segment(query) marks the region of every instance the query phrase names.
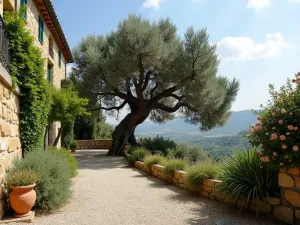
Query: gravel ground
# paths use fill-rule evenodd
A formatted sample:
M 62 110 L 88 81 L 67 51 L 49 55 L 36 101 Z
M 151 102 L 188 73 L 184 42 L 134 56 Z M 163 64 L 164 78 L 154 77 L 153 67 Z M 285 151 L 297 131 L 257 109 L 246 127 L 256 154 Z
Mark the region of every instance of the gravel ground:
M 79 175 L 74 179 L 73 196 L 69 204 L 56 213 L 47 216 L 37 215 L 34 224 L 47 225 L 57 225 L 61 224 L 80 225 L 133 225 L 162 224 L 183 225 L 187 224 L 192 225 L 267 225 L 277 225 L 282 224 L 266 218 L 261 218 L 257 220 L 255 215 L 250 213 L 239 214 L 239 211 L 231 208 L 224 204 L 197 196 L 193 196 L 187 191 L 166 184 L 156 178 L 147 176 L 139 170 L 127 167 L 127 163 L 125 159 L 118 157 L 105 157 L 106 151 L 85 150 L 87 151 L 79 151 L 75 154 L 79 161 Z

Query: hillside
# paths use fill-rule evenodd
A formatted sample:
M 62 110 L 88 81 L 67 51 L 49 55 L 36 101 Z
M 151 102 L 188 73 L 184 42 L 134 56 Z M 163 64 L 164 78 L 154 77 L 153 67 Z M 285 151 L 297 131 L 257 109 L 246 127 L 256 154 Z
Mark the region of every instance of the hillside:
M 216 128 L 211 131 L 207 132 L 200 132 L 198 126 L 186 123 L 184 119 L 176 119 L 165 124 L 155 124 L 150 121 L 146 121 L 140 125 L 136 128 L 136 132 L 137 136 L 142 135 L 149 134 L 149 135 L 169 133 L 170 132 L 174 133 L 178 133 L 195 134 L 203 136 L 216 136 L 233 135 L 237 135 L 241 132 L 247 130 L 250 124 L 256 123 L 256 118 L 253 114 L 251 110 L 246 110 L 244 111 L 233 112 L 230 118 L 227 123 L 224 127 Z

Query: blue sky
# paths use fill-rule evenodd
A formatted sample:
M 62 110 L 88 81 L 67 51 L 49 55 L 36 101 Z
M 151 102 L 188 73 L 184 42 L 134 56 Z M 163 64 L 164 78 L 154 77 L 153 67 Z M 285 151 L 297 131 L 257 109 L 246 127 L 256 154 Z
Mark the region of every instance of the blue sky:
M 75 2 L 70 0 L 52 0 L 64 31 L 71 47 L 75 46 L 83 37 L 89 34 L 105 34 L 116 28 L 119 21 L 126 18 L 129 13 L 139 14 L 148 19 L 153 20 L 168 17 L 177 25 L 179 35 L 183 35 L 187 28 L 192 26 L 196 29 L 207 28 L 211 42 L 218 45 L 218 52 L 222 63 L 219 69 L 219 74 L 230 78 L 235 77 L 241 81 L 241 89 L 237 99 L 232 108 L 233 111 L 249 109 L 258 109 L 261 103 L 266 103 L 268 99 L 268 84 L 273 83 L 277 88 L 284 84 L 287 78 L 292 76 L 300 70 L 300 21 L 299 17 L 300 7 L 300 0 L 178 0 L 92 0 Z

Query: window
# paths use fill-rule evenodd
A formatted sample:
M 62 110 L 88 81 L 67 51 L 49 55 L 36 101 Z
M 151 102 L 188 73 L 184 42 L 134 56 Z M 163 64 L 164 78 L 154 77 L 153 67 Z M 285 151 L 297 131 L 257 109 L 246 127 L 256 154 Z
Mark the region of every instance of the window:
M 61 68 L 62 62 L 62 53 L 59 49 L 58 56 L 58 62 L 59 68 Z
M 21 0 L 21 6 L 27 5 L 26 6 L 28 5 L 28 0 Z M 26 22 L 27 19 L 27 8 L 24 14 L 24 19 Z
M 39 41 L 43 44 L 44 30 L 44 22 L 42 17 L 40 15 L 39 18 L 39 24 L 38 37 Z
M 47 79 L 50 84 L 51 82 L 51 78 L 52 70 L 52 66 L 49 64 L 48 63 L 47 70 Z

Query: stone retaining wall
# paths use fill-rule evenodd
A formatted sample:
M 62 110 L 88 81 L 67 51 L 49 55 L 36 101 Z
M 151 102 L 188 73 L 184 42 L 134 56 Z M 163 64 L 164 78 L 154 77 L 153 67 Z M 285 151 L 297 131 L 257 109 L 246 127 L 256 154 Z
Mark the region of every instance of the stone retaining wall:
M 21 146 L 19 128 L 19 121 L 20 123 L 19 114 L 20 110 L 19 105 L 19 93 L 18 88 L 13 91 L 11 78 L 8 75 L 4 76 L 0 73 L 0 129 L 1 133 L 0 140 L 0 220 L 2 219 L 5 213 L 6 209 L 6 195 L 3 183 L 6 171 L 11 167 L 13 162 L 16 157 L 21 157 L 22 153 Z
M 276 218 L 281 221 L 288 224 L 300 224 L 300 169 L 295 169 L 288 171 L 282 171 L 279 175 L 279 184 L 282 188 L 282 198 L 267 198 L 263 201 L 259 199 L 257 207 L 251 203 L 248 208 L 254 211 L 258 208 L 259 213 L 263 213 L 272 214 Z M 181 188 L 183 188 L 198 194 L 203 197 L 204 197 L 230 204 L 234 204 L 234 203 L 238 206 L 246 206 L 246 199 L 240 199 L 235 202 L 234 199 L 227 197 L 223 194 L 217 191 L 218 186 L 223 182 L 221 181 L 212 179 L 208 179 L 204 180 L 203 184 L 200 188 L 196 190 L 192 190 L 188 189 L 184 182 L 184 177 L 187 172 L 181 171 L 177 171 L 172 175 L 168 175 L 164 174 L 163 169 L 165 167 L 158 165 L 153 165 L 152 168 L 147 168 L 143 162 L 135 161 L 135 167 L 144 171 L 151 175 L 156 177 Z M 126 153 L 125 156 L 127 158 L 130 156 Z
M 79 146 L 78 150 L 89 149 L 110 149 L 112 145 L 112 140 L 78 140 L 77 142 Z

